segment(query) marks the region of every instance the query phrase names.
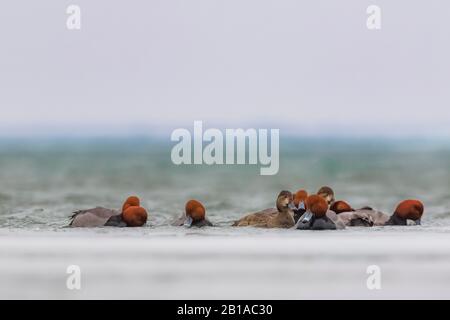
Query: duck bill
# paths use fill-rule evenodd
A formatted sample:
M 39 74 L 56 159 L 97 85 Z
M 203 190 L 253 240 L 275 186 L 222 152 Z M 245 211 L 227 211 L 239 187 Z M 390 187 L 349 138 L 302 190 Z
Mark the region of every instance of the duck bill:
M 293 202 L 289 202 L 288 207 L 289 209 L 293 210 L 297 210 L 297 209 L 294 203 Z
M 310 222 L 313 216 L 313 213 L 309 211 L 306 211 L 302 216 L 300 219 L 301 223 L 305 223 Z
M 298 206 L 298 210 L 305 210 L 306 209 L 304 201 L 301 201 Z
M 188 228 L 190 228 L 192 225 L 193 221 L 192 217 L 188 216 L 187 216 L 183 225 L 184 226 Z

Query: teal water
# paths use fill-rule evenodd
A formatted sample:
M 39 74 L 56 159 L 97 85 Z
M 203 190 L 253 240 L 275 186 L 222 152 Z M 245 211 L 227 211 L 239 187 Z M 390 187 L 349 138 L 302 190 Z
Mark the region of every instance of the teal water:
M 259 165 L 190 165 L 176 166 L 171 162 L 170 155 L 172 144 L 166 141 L 139 137 L 122 139 L 88 139 L 0 140 L 0 227 L 14 229 L 59 229 L 67 224 L 69 214 L 74 210 L 96 206 L 119 208 L 126 197 L 132 194 L 138 195 L 150 214 L 148 228 L 156 228 L 167 225 L 172 218 L 182 213 L 185 202 L 191 198 L 199 199 L 205 204 L 209 218 L 220 226 L 227 226 L 235 219 L 248 212 L 273 206 L 278 192 L 283 189 L 294 191 L 302 187 L 313 193 L 322 185 L 332 186 L 336 193 L 336 198 L 348 201 L 355 207 L 369 205 L 389 213 L 401 199 L 416 198 L 423 200 L 426 208 L 424 224 L 433 225 L 448 225 L 450 217 L 450 141 L 441 140 L 419 141 L 412 140 L 340 139 L 301 139 L 283 138 L 280 142 L 280 170 L 276 176 L 259 176 Z
M 174 166 L 170 160 L 171 145 L 167 142 L 142 138 L 123 139 L 88 139 L 18 140 L 0 141 L 0 288 L 0 298 L 63 299 L 165 299 L 318 299 L 390 299 L 449 298 L 450 234 L 450 146 L 446 141 L 310 139 L 281 139 L 280 170 L 276 176 L 259 176 L 259 166 Z M 230 227 L 230 222 L 248 212 L 272 206 L 280 189 L 296 190 L 303 187 L 313 192 L 326 183 L 335 189 L 337 198 L 346 200 L 356 207 L 369 205 L 390 213 L 399 201 L 406 198 L 420 198 L 426 207 L 422 226 L 401 227 L 348 228 L 344 230 L 323 232 L 274 229 Z M 148 224 L 142 228 L 64 228 L 72 211 L 99 205 L 118 209 L 129 194 L 139 195 L 150 216 Z M 167 226 L 171 219 L 182 213 L 185 201 L 196 197 L 206 205 L 208 217 L 219 227 L 199 229 Z M 83 270 L 82 290 L 66 290 L 67 266 L 75 264 Z M 367 266 L 379 265 L 382 272 L 382 290 L 367 290 Z

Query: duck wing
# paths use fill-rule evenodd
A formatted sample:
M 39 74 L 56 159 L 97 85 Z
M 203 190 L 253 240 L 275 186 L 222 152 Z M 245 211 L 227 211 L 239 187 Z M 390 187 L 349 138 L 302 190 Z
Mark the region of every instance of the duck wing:
M 363 212 L 368 215 L 370 216 L 374 226 L 382 226 L 386 224 L 386 223 L 389 219 L 389 215 L 386 214 L 380 211 L 375 210 L 371 209 L 373 210 L 357 210 L 357 212 Z
M 336 218 L 331 218 L 331 216 L 329 216 L 330 218 L 336 222 L 338 221 L 346 226 L 359 226 L 363 224 L 362 221 L 369 220 L 370 216 L 363 213 L 359 213 L 356 211 L 350 211 L 348 212 L 343 212 L 335 215 Z
M 80 210 L 73 213 L 71 220 L 69 224 L 72 227 L 96 227 L 105 226 L 112 217 L 120 215 L 120 212 L 113 210 L 101 207 L 98 207 L 90 209 L 84 210 Z
M 269 208 L 261 211 L 259 211 L 255 213 L 249 214 L 245 216 L 239 220 L 235 221 L 233 225 L 231 226 L 265 226 L 270 218 L 279 212 L 276 208 Z
M 370 209 L 359 209 L 349 212 L 344 212 L 337 215 L 338 220 L 345 224 L 347 226 L 364 226 L 368 227 L 380 225 L 383 225 L 386 220 L 387 222 L 388 216 L 378 211 Z

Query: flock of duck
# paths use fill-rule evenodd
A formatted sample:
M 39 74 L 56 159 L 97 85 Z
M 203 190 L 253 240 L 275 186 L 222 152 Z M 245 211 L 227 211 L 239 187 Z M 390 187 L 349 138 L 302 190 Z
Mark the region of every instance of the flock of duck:
M 343 229 L 347 226 L 360 226 L 407 225 L 409 220 L 413 221 L 415 225 L 419 225 L 425 208 L 420 200 L 405 200 L 399 203 L 391 216 L 369 207 L 365 207 L 358 209 L 354 209 L 347 202 L 340 200 L 336 202 L 334 192 L 330 187 L 324 186 L 316 194 L 308 195 L 307 190 L 300 190 L 293 194 L 288 191 L 281 191 L 276 200 L 276 208 L 270 208 L 247 215 L 232 224 L 236 227 L 249 226 L 267 228 L 290 228 L 304 230 L 328 230 Z M 69 226 L 76 227 L 98 227 L 103 226 L 126 227 L 139 227 L 146 224 L 148 217 L 147 211 L 141 207 L 139 197 L 131 196 L 125 202 L 120 211 L 99 207 L 91 209 L 77 211 L 73 213 Z M 190 200 L 185 204 L 185 213 L 171 224 L 175 226 L 195 227 L 214 226 L 206 217 L 206 210 L 202 203 L 196 200 Z

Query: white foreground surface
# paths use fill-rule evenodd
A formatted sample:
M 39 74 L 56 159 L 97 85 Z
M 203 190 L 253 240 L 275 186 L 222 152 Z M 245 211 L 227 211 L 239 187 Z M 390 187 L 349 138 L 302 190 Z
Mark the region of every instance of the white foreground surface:
M 61 232 L 0 230 L 0 299 L 42 299 L 54 298 L 65 299 L 317 299 L 369 299 L 416 298 L 433 299 L 450 298 L 450 233 L 445 229 L 429 231 L 412 227 L 406 231 L 395 228 L 387 232 L 376 228 L 341 232 L 261 231 L 245 228 L 246 232 L 208 231 L 206 235 L 201 231 L 180 230 L 180 236 L 167 235 L 162 231 L 148 230 L 138 231 L 128 229 L 115 232 L 96 230 L 66 230 Z M 66 268 L 70 265 L 78 265 L 81 269 L 81 290 L 69 290 L 66 286 Z M 381 290 L 368 290 L 366 283 L 369 276 L 366 272 L 368 265 L 378 265 L 381 269 Z

